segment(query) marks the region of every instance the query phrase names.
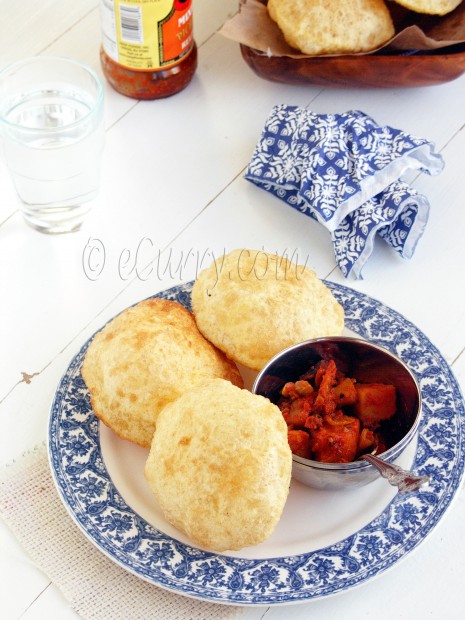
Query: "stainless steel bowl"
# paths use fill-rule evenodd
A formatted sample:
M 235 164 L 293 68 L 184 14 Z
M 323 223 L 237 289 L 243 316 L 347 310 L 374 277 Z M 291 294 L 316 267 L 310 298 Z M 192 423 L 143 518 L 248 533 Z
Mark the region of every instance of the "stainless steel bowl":
M 389 462 L 394 462 L 416 436 L 421 415 L 421 393 L 416 378 L 404 362 L 395 355 L 382 347 L 361 339 L 348 337 L 327 337 L 306 341 L 289 347 L 272 358 L 256 377 L 252 391 L 268 398 L 273 402 L 277 402 L 281 389 L 286 382 L 296 380 L 313 364 L 323 359 L 333 358 L 340 370 L 362 382 L 381 382 L 395 385 L 397 392 L 397 412 L 387 429 L 391 447 L 378 456 Z M 348 463 L 322 463 L 293 455 L 292 475 L 296 479 L 310 487 L 321 489 L 347 489 L 363 486 L 379 477 L 379 472 L 368 462 L 361 460 Z

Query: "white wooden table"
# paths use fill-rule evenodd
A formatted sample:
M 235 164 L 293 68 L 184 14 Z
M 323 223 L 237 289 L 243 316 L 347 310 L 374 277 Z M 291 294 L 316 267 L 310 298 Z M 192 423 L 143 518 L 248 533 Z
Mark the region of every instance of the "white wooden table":
M 418 89 L 340 90 L 280 85 L 257 78 L 242 60 L 238 46 L 216 33 L 223 22 L 237 10 L 237 0 L 194 0 L 195 35 L 199 49 L 199 67 L 192 84 L 173 99 L 142 103 L 120 96 L 106 84 L 106 118 L 107 138 L 101 191 L 94 210 L 79 233 L 54 237 L 43 235 L 25 226 L 6 170 L 0 161 L 0 464 L 6 464 L 45 439 L 50 402 L 60 376 L 79 347 L 103 323 L 126 306 L 174 284 L 194 278 L 200 258 L 237 247 L 264 248 L 270 251 L 297 250 L 322 277 L 348 285 L 393 307 L 421 329 L 439 349 L 465 387 L 465 202 L 463 190 L 465 149 L 465 77 L 444 85 Z M 418 176 L 413 185 L 428 196 L 432 206 L 429 224 L 412 261 L 404 261 L 379 243 L 364 270 L 364 280 L 347 283 L 336 267 L 329 236 L 320 226 L 244 180 L 242 176 L 272 105 L 279 103 L 304 105 L 316 112 L 341 112 L 359 108 L 379 121 L 432 140 L 447 162 L 440 177 Z M 244 618 L 316 618 L 349 620 L 374 617 L 378 619 L 462 618 L 465 596 L 463 577 L 465 573 L 465 493 L 462 488 L 449 512 L 422 545 L 393 569 L 361 587 L 327 599 L 285 608 L 256 608 L 248 610 Z M 0 67 L 15 59 L 36 54 L 70 55 L 101 72 L 99 64 L 100 30 L 98 0 L 55 0 L 11 2 L 0 0 Z M 31 563 L 5 526 L 0 524 L 0 618 L 75 618 L 55 586 Z M 124 260 L 128 250 L 137 267 L 161 250 L 172 255 L 171 270 L 137 274 Z M 100 250 L 100 269 L 91 273 L 86 262 L 91 246 Z

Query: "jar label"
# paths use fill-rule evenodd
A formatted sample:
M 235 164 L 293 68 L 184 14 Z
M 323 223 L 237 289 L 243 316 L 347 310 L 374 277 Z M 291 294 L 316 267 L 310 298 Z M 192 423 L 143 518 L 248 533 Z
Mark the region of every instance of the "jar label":
M 168 68 L 178 63 L 192 50 L 193 44 L 192 0 L 101 0 L 100 5 L 102 32 L 102 45 L 106 54 L 117 63 L 131 69 L 146 70 Z

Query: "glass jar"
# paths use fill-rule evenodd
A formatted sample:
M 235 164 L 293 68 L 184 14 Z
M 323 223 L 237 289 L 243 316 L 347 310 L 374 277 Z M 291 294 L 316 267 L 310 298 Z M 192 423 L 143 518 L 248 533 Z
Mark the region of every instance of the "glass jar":
M 156 99 L 170 96 L 184 89 L 192 79 L 197 66 L 197 50 L 193 36 L 192 0 L 101 0 L 102 44 L 100 58 L 104 75 L 113 88 L 124 95 L 139 99 Z

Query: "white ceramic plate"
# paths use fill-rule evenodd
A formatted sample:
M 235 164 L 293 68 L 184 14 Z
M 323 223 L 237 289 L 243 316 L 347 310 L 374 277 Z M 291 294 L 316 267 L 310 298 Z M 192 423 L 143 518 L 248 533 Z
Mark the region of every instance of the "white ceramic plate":
M 372 578 L 395 564 L 427 537 L 449 506 L 460 484 L 464 469 L 464 403 L 456 379 L 445 360 L 424 334 L 395 311 L 364 295 L 343 286 L 326 282 L 344 308 L 348 332 L 382 345 L 403 359 L 416 375 L 421 387 L 424 413 L 418 436 L 418 446 L 410 445 L 399 463 L 431 477 L 431 482 L 415 494 L 398 494 L 382 479 L 352 491 L 335 492 L 312 490 L 293 480 L 281 520 L 272 536 L 260 545 L 232 553 L 215 554 L 193 546 L 187 538 L 166 522 L 144 479 L 143 472 L 147 450 L 121 440 L 98 421 L 92 410 L 88 392 L 81 376 L 82 361 L 90 341 L 86 343 L 72 361 L 58 387 L 50 416 L 48 445 L 51 468 L 58 491 L 67 509 L 83 531 L 98 548 L 121 566 L 149 582 L 175 592 L 212 602 L 248 605 L 268 605 L 307 601 L 343 591 Z M 188 283 L 162 292 L 157 296 L 175 300 L 190 308 L 190 294 L 192 283 Z

